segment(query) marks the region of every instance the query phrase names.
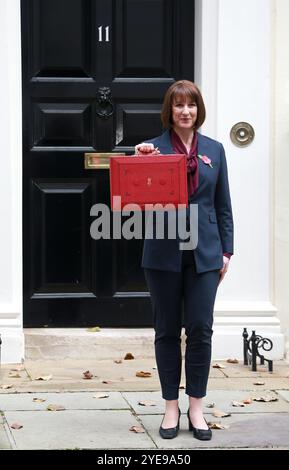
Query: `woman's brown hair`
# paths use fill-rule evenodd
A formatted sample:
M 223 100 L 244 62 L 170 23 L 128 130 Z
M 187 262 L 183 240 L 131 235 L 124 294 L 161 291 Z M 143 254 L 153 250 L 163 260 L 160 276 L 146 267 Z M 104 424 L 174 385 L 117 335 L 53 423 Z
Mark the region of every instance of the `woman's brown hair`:
M 165 95 L 162 108 L 161 118 L 164 128 L 168 129 L 173 126 L 172 117 L 172 105 L 178 97 L 182 101 L 187 100 L 187 99 L 196 103 L 197 107 L 197 119 L 194 128 L 197 130 L 203 123 L 205 121 L 206 113 L 204 102 L 200 91 L 196 85 L 192 82 L 187 80 L 179 80 L 171 85 L 168 89 Z

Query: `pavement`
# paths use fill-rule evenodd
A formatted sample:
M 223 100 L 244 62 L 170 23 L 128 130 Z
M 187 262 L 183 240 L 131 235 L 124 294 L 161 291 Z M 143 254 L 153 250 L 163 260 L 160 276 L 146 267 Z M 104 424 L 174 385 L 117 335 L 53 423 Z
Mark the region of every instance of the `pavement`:
M 263 450 L 276 449 L 289 450 L 289 363 L 275 360 L 273 373 L 269 373 L 266 366 L 258 366 L 258 372 L 253 372 L 241 362 L 233 364 L 226 361 L 214 361 L 211 368 L 207 395 L 204 399 L 204 411 L 207 421 L 214 424 L 212 441 L 203 442 L 195 439 L 188 431 L 187 417 L 188 399 L 184 392 L 184 376 L 180 388 L 180 408 L 182 412 L 179 435 L 174 440 L 163 440 L 158 433 L 164 410 L 164 401 L 161 397 L 158 375 L 154 359 L 136 357 L 130 361 L 116 356 L 115 360 L 97 360 L 27 361 L 23 364 L 2 365 L 0 385 L 0 449 L 4 450 L 101 449 L 182 449 L 258 449 Z M 230 416 L 220 417 L 218 410 Z M 145 372 L 141 377 L 135 375 L 139 372 Z M 134 432 L 134 425 L 140 432 Z

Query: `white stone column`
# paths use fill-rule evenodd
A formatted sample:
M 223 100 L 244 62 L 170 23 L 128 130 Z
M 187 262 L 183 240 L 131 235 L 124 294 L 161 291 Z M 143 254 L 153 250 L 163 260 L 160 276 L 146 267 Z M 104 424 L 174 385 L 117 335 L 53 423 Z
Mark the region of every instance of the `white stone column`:
M 289 360 L 289 290 L 288 286 L 289 272 L 289 187 L 288 183 L 289 167 L 289 138 L 289 57 L 288 53 L 289 35 L 288 21 L 289 17 L 289 4 L 288 0 L 274 0 L 276 14 L 275 18 L 276 38 L 274 46 L 275 58 L 274 66 L 275 70 L 274 97 L 275 95 L 275 113 L 274 128 L 275 138 L 274 145 L 276 166 L 275 164 L 275 280 L 276 303 L 283 330 L 287 336 L 286 353 Z
M 21 38 L 20 15 L 20 0 L 0 0 L 0 101 L 1 105 L 0 124 L 1 159 L 0 186 L 0 210 L 1 220 L 0 243 L 0 331 L 2 339 L 2 362 L 20 362 L 24 356 L 24 339 L 22 325 L 22 143 L 21 76 Z
M 274 295 L 274 268 L 273 247 L 274 233 L 273 229 L 274 213 L 273 195 L 274 191 L 274 130 L 273 126 L 274 110 L 272 99 L 274 74 L 273 51 L 275 30 L 272 21 L 274 12 L 272 0 L 196 0 L 196 82 L 200 84 L 205 99 L 208 116 L 202 132 L 222 142 L 226 150 L 230 181 L 235 227 L 235 253 L 231 260 L 230 271 L 219 289 L 215 310 L 214 343 L 213 354 L 215 358 L 242 357 L 242 329 L 247 326 L 249 335 L 254 328 L 258 334 L 268 336 L 273 340 L 274 346 L 271 357 L 282 358 L 284 353 L 284 336 L 281 331 Z M 230 131 L 233 125 L 240 121 L 248 121 L 255 129 L 255 139 L 249 147 L 237 148 L 230 140 Z

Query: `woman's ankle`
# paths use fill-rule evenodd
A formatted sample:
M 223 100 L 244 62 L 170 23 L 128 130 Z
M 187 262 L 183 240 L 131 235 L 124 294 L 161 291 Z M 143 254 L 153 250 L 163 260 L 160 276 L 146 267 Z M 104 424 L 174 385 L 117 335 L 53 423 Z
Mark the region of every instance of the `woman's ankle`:
M 165 406 L 166 412 L 174 411 L 179 409 L 179 406 L 178 399 L 174 400 L 166 400 L 165 402 Z

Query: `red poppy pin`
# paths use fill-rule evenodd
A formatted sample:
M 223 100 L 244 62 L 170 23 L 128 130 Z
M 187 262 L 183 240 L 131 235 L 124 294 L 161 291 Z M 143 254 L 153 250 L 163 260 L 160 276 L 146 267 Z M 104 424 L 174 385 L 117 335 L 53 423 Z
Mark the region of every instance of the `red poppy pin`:
M 200 154 L 196 155 L 207 165 L 209 165 L 212 169 L 213 167 L 211 161 L 211 159 L 205 155 L 198 155 Z

